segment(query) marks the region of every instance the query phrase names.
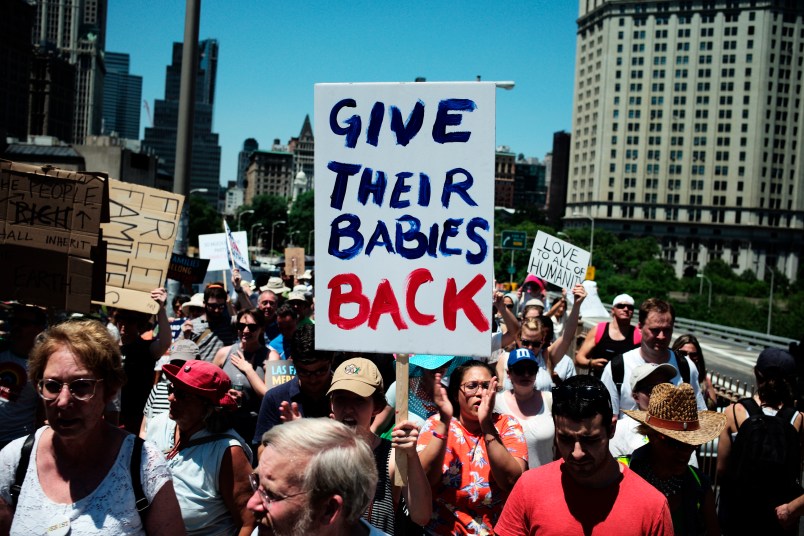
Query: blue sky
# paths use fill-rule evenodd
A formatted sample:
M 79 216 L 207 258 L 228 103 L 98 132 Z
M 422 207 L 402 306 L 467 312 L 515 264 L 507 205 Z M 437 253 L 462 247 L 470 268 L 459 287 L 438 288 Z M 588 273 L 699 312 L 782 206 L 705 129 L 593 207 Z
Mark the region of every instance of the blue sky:
M 553 132 L 571 129 L 577 2 L 572 0 L 464 1 L 422 1 L 276 2 L 265 0 L 203 0 L 199 39 L 216 38 L 220 44 L 213 131 L 219 133 L 222 148 L 221 183 L 235 179 L 237 154 L 246 138 L 254 137 L 264 149 L 277 137 L 284 143 L 299 134 L 306 113 L 313 119 L 313 84 L 320 82 L 383 82 L 412 81 L 419 75 L 430 81 L 468 81 L 481 74 L 483 80 L 514 80 L 517 86 L 511 91 L 497 90 L 497 145 L 508 145 L 513 152 L 541 158 L 551 150 Z M 185 3 L 178 0 L 110 0 L 108 10 L 106 50 L 131 54 L 131 73 L 143 76 L 143 97 L 153 109 L 154 100 L 164 97 L 165 68 L 171 60 L 172 42 L 183 40 Z M 148 120 L 142 111 L 141 136 Z

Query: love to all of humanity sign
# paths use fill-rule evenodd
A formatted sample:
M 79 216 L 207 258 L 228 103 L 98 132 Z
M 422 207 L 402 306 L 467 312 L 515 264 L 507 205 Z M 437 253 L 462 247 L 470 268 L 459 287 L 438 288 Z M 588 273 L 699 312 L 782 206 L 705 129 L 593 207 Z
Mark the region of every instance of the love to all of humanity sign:
M 487 356 L 490 349 L 490 321 L 493 275 L 493 216 L 495 140 L 495 83 L 447 83 L 317 84 L 315 88 L 315 213 L 317 290 L 316 347 L 321 349 Z
M 572 244 L 552 236 L 542 231 L 538 231 L 532 250 L 527 272 L 563 288 L 570 289 L 577 284 L 582 284 L 586 277 L 587 268 L 590 258 L 590 253 Z

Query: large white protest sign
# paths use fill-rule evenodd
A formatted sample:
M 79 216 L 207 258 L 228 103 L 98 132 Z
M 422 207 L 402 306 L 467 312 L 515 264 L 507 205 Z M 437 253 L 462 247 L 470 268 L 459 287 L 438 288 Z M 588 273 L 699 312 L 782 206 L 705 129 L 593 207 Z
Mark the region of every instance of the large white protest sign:
M 493 267 L 493 218 L 495 139 L 495 87 L 493 83 L 461 83 L 318 84 L 315 88 L 315 120 L 316 346 L 321 349 L 386 352 L 406 352 L 482 356 L 489 357 Z
M 590 252 L 541 231 L 538 231 L 532 250 L 529 263 L 528 272 L 538 277 L 563 288 L 571 289 L 574 285 L 583 283 L 590 257 Z
M 211 259 L 207 271 L 214 271 L 231 270 L 231 265 L 226 244 L 226 233 L 214 233 L 216 234 L 199 235 L 199 257 L 205 259 Z M 240 251 L 247 251 L 247 231 L 240 231 L 231 233 Z

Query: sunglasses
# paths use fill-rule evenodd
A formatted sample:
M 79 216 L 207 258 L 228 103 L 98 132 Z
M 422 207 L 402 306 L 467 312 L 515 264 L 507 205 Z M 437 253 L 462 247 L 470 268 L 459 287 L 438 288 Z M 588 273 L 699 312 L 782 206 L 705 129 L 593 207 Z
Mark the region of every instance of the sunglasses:
M 171 383 L 169 383 L 167 389 L 169 395 L 173 395 L 175 399 L 185 399 L 191 395 L 191 393 L 178 389 Z
M 611 397 L 609 391 L 602 383 L 581 385 L 569 385 L 565 382 L 552 387 L 552 393 L 555 400 L 570 400 L 575 398 L 579 398 L 591 402 L 605 402 L 611 410 Z
M 518 365 L 509 369 L 509 373 L 511 373 L 520 376 L 535 376 L 538 372 L 538 366 Z
M 223 310 L 225 307 L 225 303 L 207 303 L 206 302 L 205 307 L 212 310 Z
M 63 382 L 53 379 L 42 379 L 37 383 L 39 395 L 45 400 L 52 401 L 57 399 L 66 385 L 71 396 L 77 400 L 82 401 L 90 400 L 94 396 L 97 383 L 103 381 L 102 379 L 79 378 L 69 382 Z
M 308 370 L 300 368 L 296 365 L 295 370 L 297 376 L 306 377 L 320 377 L 330 373 L 330 367 L 328 366 L 313 370 Z
M 635 309 L 633 305 L 627 304 L 617 304 L 613 306 L 615 307 L 613 308 L 620 309 L 626 309 L 632 311 Z
M 505 304 L 505 307 L 509 309 L 510 310 L 512 310 L 514 308 L 514 304 Z
M 545 340 L 537 341 L 525 339 L 520 339 L 520 346 L 526 348 L 536 348 L 536 349 L 540 348 L 545 344 Z
M 259 325 L 255 323 L 247 323 L 239 322 L 236 324 L 238 332 L 239 331 L 244 331 L 248 327 L 249 331 L 253 332 L 259 329 Z
M 695 351 L 689 352 L 681 350 L 677 352 L 680 356 L 684 357 L 688 357 L 692 359 L 696 359 L 700 357 L 700 352 Z

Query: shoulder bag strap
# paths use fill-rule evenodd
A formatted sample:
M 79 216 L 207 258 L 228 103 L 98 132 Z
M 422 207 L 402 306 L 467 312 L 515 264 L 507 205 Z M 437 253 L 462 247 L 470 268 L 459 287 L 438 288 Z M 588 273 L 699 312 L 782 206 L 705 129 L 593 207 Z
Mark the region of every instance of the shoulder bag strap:
M 144 441 L 141 437 L 135 436 L 132 451 L 130 465 L 130 473 L 132 485 L 135 497 L 135 504 L 138 512 L 142 515 L 150 505 L 146 497 L 142 486 L 141 475 L 141 460 Z
M 23 484 L 29 463 L 35 440 L 35 433 L 32 433 L 26 437 L 21 450 L 20 460 L 15 473 L 15 482 L 10 488 L 10 492 L 12 500 L 12 507 L 16 507 L 17 501 L 21 491 L 22 484 Z

